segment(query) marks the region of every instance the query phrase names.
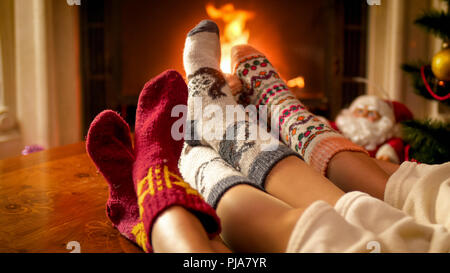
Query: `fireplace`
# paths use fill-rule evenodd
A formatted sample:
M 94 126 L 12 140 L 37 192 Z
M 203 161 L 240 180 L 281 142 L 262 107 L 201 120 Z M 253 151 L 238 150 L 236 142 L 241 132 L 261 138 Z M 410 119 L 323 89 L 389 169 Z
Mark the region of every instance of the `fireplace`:
M 212 15 L 207 9 L 212 7 L 217 11 L 232 7 L 236 11 L 249 12 L 244 28 L 249 43 L 265 53 L 291 87 L 297 97 L 315 113 L 333 119 L 339 110 L 348 104 L 357 96 L 365 92 L 365 85 L 357 80 L 366 76 L 366 22 L 367 6 L 366 1 L 321 0 L 311 1 L 263 1 L 259 0 L 237 1 L 199 1 L 97 0 L 83 2 L 80 13 L 83 87 L 84 127 L 86 132 L 90 122 L 97 113 L 107 108 L 118 110 L 132 126 L 134 122 L 134 113 L 139 93 L 145 82 L 166 69 L 173 68 L 183 74 L 182 57 L 185 36 L 189 30 L 201 20 L 213 17 L 223 34 L 227 26 L 223 18 Z

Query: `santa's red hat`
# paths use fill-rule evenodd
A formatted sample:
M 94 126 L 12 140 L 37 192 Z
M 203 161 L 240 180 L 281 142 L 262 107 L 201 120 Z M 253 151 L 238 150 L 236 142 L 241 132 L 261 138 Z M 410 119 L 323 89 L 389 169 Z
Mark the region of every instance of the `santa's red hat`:
M 402 103 L 397 101 L 393 101 L 385 100 L 391 107 L 393 110 L 395 118 L 396 123 L 402 122 L 404 121 L 413 119 L 413 115 L 412 113 L 406 105 Z

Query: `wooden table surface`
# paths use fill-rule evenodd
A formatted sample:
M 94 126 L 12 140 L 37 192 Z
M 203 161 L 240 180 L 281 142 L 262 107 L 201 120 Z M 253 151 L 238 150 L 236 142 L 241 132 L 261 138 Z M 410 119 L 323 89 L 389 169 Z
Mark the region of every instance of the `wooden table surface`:
M 108 197 L 108 187 L 104 179 L 86 154 L 84 141 L 83 142 L 22 156 L 0 160 L 0 252 L 72 252 L 72 247 L 68 247 L 68 243 L 74 241 L 79 243 L 81 252 L 140 252 L 139 248 L 123 237 L 117 230 L 112 227 L 105 213 L 105 204 Z

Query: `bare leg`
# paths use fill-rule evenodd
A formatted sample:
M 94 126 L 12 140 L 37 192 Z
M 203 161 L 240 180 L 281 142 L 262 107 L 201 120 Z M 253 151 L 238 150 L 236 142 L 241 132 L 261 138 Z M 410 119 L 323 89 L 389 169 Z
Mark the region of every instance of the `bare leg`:
M 220 236 L 217 236 L 211 240 L 210 239 L 210 243 L 215 253 L 231 253 L 231 251 L 229 247 L 225 245 L 225 244 Z
M 305 208 L 315 201 L 320 200 L 325 201 L 333 206 L 344 193 L 336 186 L 326 178 L 314 170 L 303 161 L 295 157 L 287 157 L 276 165 L 271 171 L 266 180 L 265 188 L 268 193 L 296 208 Z
M 173 206 L 162 213 L 157 219 L 153 227 L 151 235 L 152 239 L 152 243 L 155 252 L 190 253 L 202 252 L 202 253 L 225 252 L 230 252 L 230 250 L 217 238 L 210 240 L 206 232 L 197 217 L 182 207 L 178 206 Z
M 390 176 L 395 172 L 397 171 L 400 166 L 397 164 L 389 162 L 382 160 L 380 160 L 372 158 L 374 162 Z
M 218 205 L 217 212 L 222 221 L 223 227 L 222 236 L 233 250 L 241 252 L 284 252 L 294 226 L 305 209 L 315 201 L 322 200 L 333 206 L 344 193 L 326 178 L 313 170 L 301 160 L 296 157 L 287 157 L 276 165 L 271 171 L 266 180 L 266 189 L 269 194 L 247 185 L 239 185 L 232 188 L 224 194 Z
M 363 153 L 355 152 L 340 152 L 333 157 L 328 165 L 327 176 L 331 181 L 345 192 L 354 191 L 362 191 L 382 200 L 384 199 L 384 193 L 389 174 L 384 171 L 373 159 Z
M 304 209 L 294 209 L 285 203 L 262 191 L 247 185 L 239 185 L 232 188 L 225 193 L 218 205 L 217 212 L 221 220 L 223 229 L 222 233 L 222 237 L 234 251 L 243 252 L 284 252 L 295 224 L 302 213 Z
M 226 192 L 219 203 L 217 211 L 222 223 L 223 229 L 222 236 L 235 251 L 244 252 L 284 252 L 293 229 L 304 209 L 295 209 L 278 199 L 256 188 L 246 185 L 238 185 Z M 155 252 L 180 252 L 193 253 L 197 252 L 208 253 L 219 253 L 230 252 L 229 248 L 217 237 L 210 240 L 198 218 L 182 207 L 175 206 L 166 210 L 156 221 L 152 231 L 152 242 Z

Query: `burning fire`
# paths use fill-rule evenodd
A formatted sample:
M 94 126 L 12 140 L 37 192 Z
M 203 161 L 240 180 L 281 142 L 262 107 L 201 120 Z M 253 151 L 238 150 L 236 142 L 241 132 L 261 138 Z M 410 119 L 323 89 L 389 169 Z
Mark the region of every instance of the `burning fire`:
M 246 22 L 254 17 L 254 13 L 249 11 L 243 10 L 235 9 L 233 4 L 229 3 L 217 9 L 213 4 L 209 3 L 206 7 L 207 14 L 213 19 L 222 19 L 225 24 L 224 30 L 221 36 L 221 62 L 220 66 L 222 71 L 225 73 L 231 73 L 231 48 L 236 45 L 248 43 L 250 33 L 245 27 Z
M 235 9 L 233 4 L 229 3 L 217 9 L 213 4 L 209 3 L 206 6 L 206 12 L 211 19 L 221 19 L 225 24 L 224 30 L 220 38 L 221 42 L 221 60 L 220 67 L 223 73 L 231 74 L 231 48 L 236 45 L 243 44 L 247 44 L 249 39 L 250 33 L 245 27 L 247 21 L 252 19 L 255 15 L 253 12 L 239 9 Z M 301 88 L 305 88 L 305 81 L 303 77 L 299 76 L 288 81 L 287 85 L 292 88 L 296 87 Z
M 293 87 L 304 88 L 305 86 L 305 82 L 303 77 L 299 76 L 297 77 L 292 79 L 288 81 L 287 82 L 288 87 L 295 88 Z

